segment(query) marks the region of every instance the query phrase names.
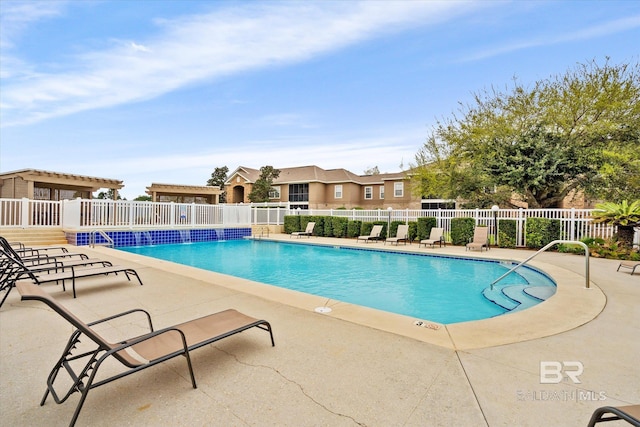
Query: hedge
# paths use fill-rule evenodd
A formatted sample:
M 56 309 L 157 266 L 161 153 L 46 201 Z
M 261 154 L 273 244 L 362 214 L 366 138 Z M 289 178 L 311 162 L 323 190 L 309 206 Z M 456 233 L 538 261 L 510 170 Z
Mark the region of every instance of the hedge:
M 499 247 L 506 248 L 516 248 L 517 228 L 517 220 L 501 219 L 498 221 L 499 235 Z
M 437 219 L 434 217 L 419 217 L 417 220 L 417 240 L 424 240 L 429 238 L 430 234 L 432 228 L 437 226 Z
M 528 218 L 526 222 L 526 233 L 525 231 L 526 246 L 530 248 L 540 248 L 555 240 L 560 239 L 560 220 L 543 218 Z
M 465 245 L 473 238 L 475 225 L 475 219 L 468 217 L 463 217 L 459 218 L 453 218 L 451 221 L 451 240 L 454 245 Z

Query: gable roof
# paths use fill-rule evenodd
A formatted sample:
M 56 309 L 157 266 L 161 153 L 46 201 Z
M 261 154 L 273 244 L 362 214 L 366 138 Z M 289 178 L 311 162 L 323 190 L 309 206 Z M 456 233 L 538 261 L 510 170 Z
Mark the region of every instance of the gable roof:
M 351 182 L 363 185 L 368 184 L 382 184 L 388 180 L 400 180 L 405 178 L 405 172 L 370 175 L 357 175 L 343 168 L 326 170 L 314 165 L 286 168 L 281 168 L 279 176 L 273 183 L 274 185 L 283 184 L 317 182 L 329 184 L 332 183 L 338 183 Z M 241 166 L 232 172 L 224 185 L 230 185 L 235 176 L 239 176 L 248 183 L 254 183 L 260 176 L 260 170 Z

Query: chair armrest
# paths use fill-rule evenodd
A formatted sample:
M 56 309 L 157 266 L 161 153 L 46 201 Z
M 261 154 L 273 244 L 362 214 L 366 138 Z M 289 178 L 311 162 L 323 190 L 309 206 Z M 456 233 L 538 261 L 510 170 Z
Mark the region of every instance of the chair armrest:
M 138 312 L 142 312 L 146 315 L 150 330 L 152 332 L 154 331 L 150 314 L 146 310 L 142 309 L 132 309 L 124 312 L 112 315 L 102 319 L 97 320 L 87 324 L 89 326 L 91 326 L 105 322 L 131 314 Z

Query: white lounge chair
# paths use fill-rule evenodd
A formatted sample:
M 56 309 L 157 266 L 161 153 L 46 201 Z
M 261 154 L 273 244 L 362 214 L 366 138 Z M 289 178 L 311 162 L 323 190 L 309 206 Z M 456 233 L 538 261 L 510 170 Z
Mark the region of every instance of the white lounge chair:
M 472 241 L 466 245 L 466 250 L 475 249 L 480 249 L 481 252 L 483 248 L 489 249 L 488 231 L 488 227 L 476 227 L 474 231 L 474 235 Z
M 400 224 L 397 228 L 396 236 L 388 238 L 385 240 L 385 244 L 388 242 L 392 243 L 396 243 L 397 246 L 401 240 L 406 244 L 408 240 L 408 225 L 404 224 Z
M 369 235 L 358 236 L 357 241 L 363 240 L 366 243 L 371 240 L 376 241 L 380 239 L 380 235 L 382 231 L 382 225 L 374 225 Z
M 290 237 L 295 236 L 299 237 L 304 236 L 310 237 L 312 234 L 315 226 L 315 222 L 308 222 L 305 231 L 301 231 L 293 232 L 291 233 Z
M 631 269 L 631 273 L 629 274 L 633 275 L 636 269 L 640 267 L 640 261 L 636 261 L 624 260 L 626 261 L 621 261 L 618 267 L 617 271 L 621 270 L 620 269 L 620 268 L 624 268 Z
M 439 244 L 441 248 L 445 242 L 444 239 L 444 229 L 435 227 L 431 229 L 429 238 L 420 241 L 418 246 L 422 245 L 434 247 L 436 243 L 440 243 Z

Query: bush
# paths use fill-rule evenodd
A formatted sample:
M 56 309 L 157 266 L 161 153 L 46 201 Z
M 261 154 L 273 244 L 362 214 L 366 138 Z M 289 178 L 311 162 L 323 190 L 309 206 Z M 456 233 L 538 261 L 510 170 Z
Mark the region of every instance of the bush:
M 291 234 L 292 232 L 301 231 L 300 224 L 300 220 L 301 216 L 295 215 L 287 215 L 285 216 L 284 217 L 284 232 L 288 234 Z M 306 228 L 306 224 L 305 222 L 305 226 Z
M 530 248 L 541 248 L 554 240 L 560 239 L 560 221 L 546 218 L 528 218 L 526 222 L 526 233 L 525 231 L 526 246 Z
M 517 240 L 517 220 L 500 219 L 498 223 L 499 230 L 498 235 L 499 247 L 506 248 L 515 248 Z
M 419 217 L 417 220 L 417 240 L 421 240 L 428 239 L 432 228 L 437 226 L 437 219 L 434 217 Z
M 335 216 L 331 218 L 332 220 L 332 233 L 333 237 L 345 237 L 347 234 L 347 230 L 348 218 L 344 217 Z
M 362 221 L 358 220 L 352 220 L 354 221 L 349 221 L 347 227 L 347 237 L 352 238 L 356 238 L 361 235 L 360 234 L 362 226 Z
M 307 222 L 315 222 L 315 225 L 313 234 L 317 236 L 323 236 L 324 225 L 325 219 L 326 217 L 322 216 L 318 216 L 313 215 L 313 216 L 306 216 Z M 306 223 L 305 226 L 306 228 Z
M 408 237 L 410 242 L 416 240 L 417 236 L 417 222 L 415 221 L 409 221 L 408 224 Z
M 464 245 L 468 243 L 473 237 L 475 225 L 475 219 L 468 217 L 464 217 L 460 218 L 453 218 L 451 221 L 451 240 L 452 244 L 457 245 Z

